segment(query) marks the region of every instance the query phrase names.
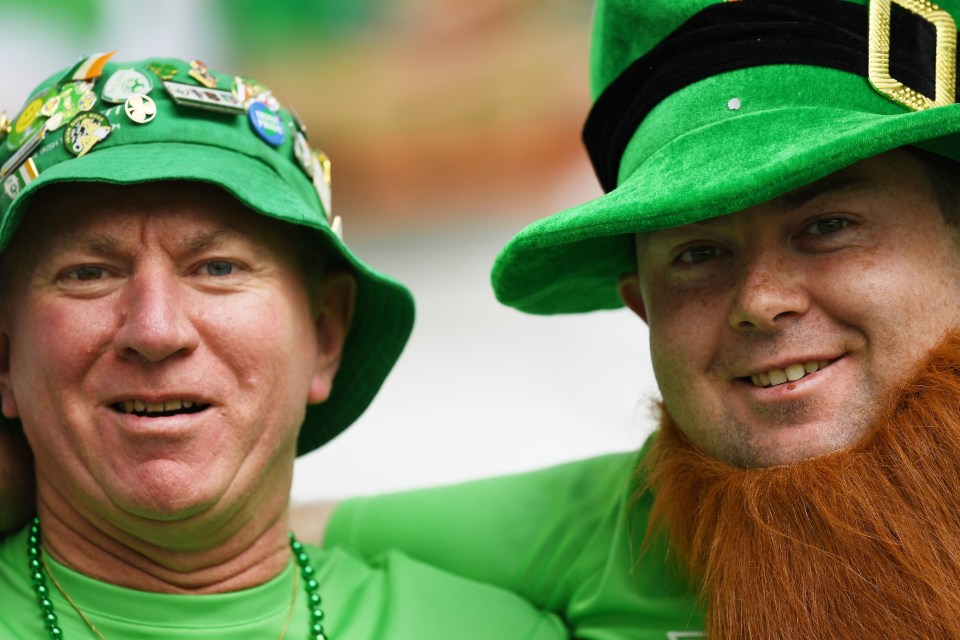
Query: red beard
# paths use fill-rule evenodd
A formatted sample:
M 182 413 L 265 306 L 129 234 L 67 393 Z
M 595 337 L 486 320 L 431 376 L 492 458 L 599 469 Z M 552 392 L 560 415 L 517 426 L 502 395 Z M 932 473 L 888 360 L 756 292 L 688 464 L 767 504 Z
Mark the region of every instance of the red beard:
M 777 639 L 960 638 L 960 338 L 957 334 L 941 343 L 884 407 L 869 434 L 854 448 L 784 467 L 756 469 L 735 468 L 696 451 L 664 409 L 662 424 L 642 471 L 655 495 L 650 531 L 667 530 L 671 547 L 700 586 L 707 613 L 707 630 L 710 640 Z

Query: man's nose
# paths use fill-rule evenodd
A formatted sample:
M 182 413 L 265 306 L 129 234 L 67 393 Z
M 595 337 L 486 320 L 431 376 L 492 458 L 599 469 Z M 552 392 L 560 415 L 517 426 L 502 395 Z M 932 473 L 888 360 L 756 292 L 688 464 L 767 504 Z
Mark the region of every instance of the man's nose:
M 787 260 L 768 254 L 754 255 L 745 263 L 738 280 L 729 320 L 731 327 L 739 331 L 759 330 L 764 331 L 772 331 L 782 326 L 786 321 L 800 317 L 808 311 L 810 303 L 807 291 L 795 270 L 791 270 Z
M 116 351 L 121 358 L 158 362 L 176 355 L 185 355 L 195 350 L 199 343 L 199 336 L 190 314 L 185 295 L 181 291 L 175 275 L 155 269 L 150 272 L 134 274 L 122 296 L 121 323 L 114 340 Z

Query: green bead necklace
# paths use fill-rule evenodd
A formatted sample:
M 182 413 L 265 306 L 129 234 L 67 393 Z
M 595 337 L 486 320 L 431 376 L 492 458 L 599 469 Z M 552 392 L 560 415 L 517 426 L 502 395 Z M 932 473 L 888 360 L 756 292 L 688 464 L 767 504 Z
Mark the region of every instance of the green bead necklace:
M 95 635 L 102 640 L 101 634 L 57 583 L 46 564 L 42 550 L 39 518 L 34 518 L 29 532 L 27 550 L 29 571 L 48 638 L 52 640 L 62 640 L 63 636 L 46 581 L 48 574 L 62 594 L 74 608 Z M 319 594 L 319 584 L 315 576 L 315 571 L 302 543 L 298 541 L 291 530 L 289 536 L 291 549 L 299 569 L 300 576 L 305 586 L 310 617 L 309 640 L 328 640 L 323 625 L 324 614 L 321 608 L 321 598 Z M 296 599 L 296 591 L 294 591 L 294 601 L 291 605 L 291 612 Z M 285 636 L 286 624 L 280 637 Z

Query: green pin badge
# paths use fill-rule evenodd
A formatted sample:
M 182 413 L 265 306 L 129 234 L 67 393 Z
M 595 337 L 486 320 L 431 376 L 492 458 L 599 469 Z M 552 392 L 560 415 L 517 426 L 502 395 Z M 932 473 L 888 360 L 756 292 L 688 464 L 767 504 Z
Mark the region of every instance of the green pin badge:
M 97 101 L 96 95 L 92 91 L 92 85 L 87 82 L 74 82 L 66 85 L 56 94 L 47 99 L 41 109 L 40 114 L 49 118 L 45 124 L 48 131 L 57 130 L 64 122 L 69 122 L 80 113 L 90 111 L 95 105 Z
M 177 67 L 171 64 L 152 63 L 147 66 L 148 70 L 158 76 L 161 80 L 168 81 L 173 79 L 178 74 L 179 70 Z
M 91 150 L 94 146 L 108 137 L 112 130 L 109 120 L 104 116 L 98 113 L 83 113 L 72 119 L 63 132 L 64 145 L 68 152 L 80 158 Z

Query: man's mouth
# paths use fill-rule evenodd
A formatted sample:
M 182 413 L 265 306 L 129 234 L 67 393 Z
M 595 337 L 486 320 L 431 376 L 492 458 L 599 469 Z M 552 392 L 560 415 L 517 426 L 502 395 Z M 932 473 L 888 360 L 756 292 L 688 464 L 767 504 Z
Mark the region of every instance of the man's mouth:
M 830 365 L 835 360 L 812 360 L 814 361 L 801 362 L 790 364 L 783 368 L 776 368 L 756 374 L 751 375 L 749 378 L 753 385 L 759 387 L 771 387 L 790 382 L 795 382 Z
M 131 414 L 143 417 L 164 417 L 185 414 L 197 413 L 206 409 L 209 405 L 188 400 L 178 399 L 166 400 L 162 402 L 148 402 L 137 399 L 130 399 L 112 404 L 113 409 L 121 413 Z

